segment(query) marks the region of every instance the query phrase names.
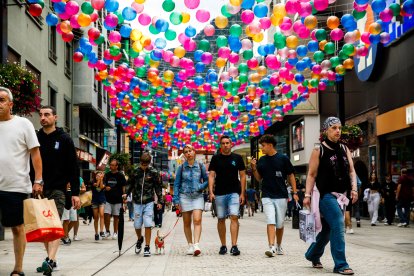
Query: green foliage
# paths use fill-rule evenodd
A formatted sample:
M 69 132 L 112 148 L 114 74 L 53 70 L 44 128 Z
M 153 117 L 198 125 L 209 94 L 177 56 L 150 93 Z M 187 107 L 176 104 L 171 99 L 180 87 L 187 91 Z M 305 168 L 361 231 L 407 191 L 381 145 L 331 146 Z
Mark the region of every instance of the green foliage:
M 39 83 L 34 74 L 29 71 L 25 68 L 16 63 L 8 63 L 4 64 L 0 64 L 0 86 L 8 88 L 12 92 L 13 96 L 13 113 L 24 116 L 31 116 L 31 113 L 36 111 L 40 108 L 41 98 L 41 92 L 39 88 Z
M 126 174 L 130 169 L 131 168 L 130 159 L 131 157 L 129 153 L 115 153 L 111 155 L 109 159 L 109 163 L 114 159 L 118 161 L 119 165 L 118 169 L 121 170 L 125 171 Z

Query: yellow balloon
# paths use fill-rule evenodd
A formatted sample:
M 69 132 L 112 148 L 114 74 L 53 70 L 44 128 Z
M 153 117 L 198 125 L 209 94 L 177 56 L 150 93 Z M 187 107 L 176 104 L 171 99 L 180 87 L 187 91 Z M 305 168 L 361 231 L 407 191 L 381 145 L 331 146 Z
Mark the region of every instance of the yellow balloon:
M 170 70 L 166 70 L 163 74 L 163 76 L 166 81 L 171 82 L 174 78 L 174 73 Z
M 160 62 L 161 61 L 155 61 L 151 59 L 150 59 L 149 63 L 150 67 L 155 68 L 157 68 L 159 66 Z
M 226 64 L 226 59 L 219 57 L 218 57 L 216 61 L 216 66 L 219 68 L 221 68 L 225 66 Z
M 263 33 L 260 33 L 253 35 L 252 38 L 254 42 L 260 42 L 264 39 L 264 35 Z
M 60 28 L 63 33 L 70 33 L 72 30 L 72 26 L 71 26 L 69 21 L 68 20 L 64 20 L 66 21 L 61 22 Z
M 118 42 L 114 43 L 110 43 L 109 47 L 110 45 L 110 47 L 113 46 L 118 46 L 116 47 L 121 48 L 121 42 Z
M 344 68 L 347 69 L 353 69 L 354 65 L 354 63 L 353 59 L 349 59 L 351 58 L 344 60 L 343 65 Z
M 327 44 L 327 40 L 323 40 L 319 42 L 319 48 L 322 52 L 323 51 L 326 44 Z
M 273 26 L 279 26 L 281 24 L 283 17 L 275 16 L 277 15 L 272 14 L 270 18 L 271 22 Z
M 234 6 L 240 6 L 242 4 L 243 0 L 230 0 L 230 4 Z
M 133 29 L 130 34 L 130 36 L 131 40 L 136 41 L 140 40 L 140 39 L 142 36 L 142 32 L 136 29 Z
M 379 23 L 375 22 L 374 22 L 370 24 L 368 29 L 369 33 L 374 34 L 372 35 L 377 35 L 381 33 L 382 29 L 381 25 Z
M 141 41 L 135 41 L 132 45 L 132 49 L 136 52 L 141 52 L 143 49 L 143 47 L 141 43 L 139 42 Z
M 279 3 L 280 4 L 276 4 L 273 9 L 273 15 L 277 16 L 275 17 L 279 17 L 281 18 L 285 17 L 287 13 L 286 14 L 285 4 Z
M 146 0 L 135 0 L 136 3 L 141 4 L 145 3 Z
M 179 58 L 185 57 L 184 56 L 186 53 L 185 49 L 181 46 L 179 46 L 175 48 L 174 51 L 174 55 L 178 57 Z
M 296 48 L 298 45 L 299 41 L 297 37 L 293 35 L 286 37 L 286 46 L 289 48 Z
M 220 15 L 215 18 L 215 23 L 216 27 L 220 29 L 224 29 L 228 24 L 228 18 L 224 16 Z
M 103 71 L 99 71 L 99 77 L 103 80 L 107 78 L 108 77 L 108 73 L 107 70 L 101 70 Z
M 335 67 L 336 74 L 337 73 L 341 75 L 345 74 L 346 70 L 342 65 L 339 65 Z
M 83 27 L 86 27 L 90 25 L 91 21 L 91 20 L 90 16 L 86 14 L 80 13 L 77 19 L 79 25 Z
M 306 17 L 304 21 L 304 24 L 309 30 L 314 29 L 317 25 L 317 18 L 315 17 L 316 16 L 310 15 Z
M 267 68 L 264 66 L 259 66 L 257 69 L 257 73 L 261 76 L 263 77 L 264 76 L 267 74 Z
M 189 22 L 191 17 L 190 18 L 190 14 L 186 12 L 183 12 L 181 13 L 182 17 L 182 23 L 187 23 Z

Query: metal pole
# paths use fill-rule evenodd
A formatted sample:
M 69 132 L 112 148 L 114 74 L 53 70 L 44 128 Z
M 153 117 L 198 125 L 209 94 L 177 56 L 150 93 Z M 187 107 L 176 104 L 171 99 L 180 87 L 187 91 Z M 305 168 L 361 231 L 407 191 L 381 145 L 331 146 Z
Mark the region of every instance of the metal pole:
M 0 28 L 1 32 L 0 37 L 0 48 L 1 46 L 0 53 L 0 60 L 2 64 L 6 64 L 7 59 L 8 55 L 8 19 L 7 4 L 7 0 L 1 0 L 1 11 Z
M 337 115 L 343 126 L 345 123 L 345 96 L 344 81 L 342 78 L 342 80 L 336 83 L 337 101 Z

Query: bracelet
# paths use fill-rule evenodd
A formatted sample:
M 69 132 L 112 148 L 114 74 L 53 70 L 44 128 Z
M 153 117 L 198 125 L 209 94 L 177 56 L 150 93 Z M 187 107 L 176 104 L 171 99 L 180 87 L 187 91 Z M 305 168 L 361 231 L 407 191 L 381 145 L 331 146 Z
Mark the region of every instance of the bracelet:
M 292 194 L 297 195 L 297 192 L 292 192 Z
M 356 190 L 351 190 L 351 192 L 359 192 Z
M 304 197 L 307 198 L 311 198 L 311 194 L 305 194 Z

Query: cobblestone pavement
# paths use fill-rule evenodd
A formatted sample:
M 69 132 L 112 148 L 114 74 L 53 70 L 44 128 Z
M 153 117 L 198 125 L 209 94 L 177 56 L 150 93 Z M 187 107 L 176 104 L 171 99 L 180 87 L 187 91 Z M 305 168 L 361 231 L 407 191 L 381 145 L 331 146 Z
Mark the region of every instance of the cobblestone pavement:
M 265 218 L 261 212 L 252 217 L 245 216 L 240 222 L 239 248 L 241 252 L 241 256 L 217 255 L 220 245 L 216 228 L 217 220 L 211 217 L 210 213 L 204 213 L 203 220 L 203 229 L 200 246 L 203 253 L 198 257 L 185 255 L 187 245 L 184 236 L 181 219 L 176 227 L 166 239 L 166 255 L 153 255 L 149 258 L 144 258 L 142 254 L 138 255 L 134 254 L 134 247 L 136 240 L 132 222 L 125 222 L 125 233 L 122 256 L 116 259 L 118 252 L 117 242 L 113 240 L 94 241 L 93 227 L 81 224 L 79 234 L 82 241 L 74 241 L 71 246 L 61 246 L 58 256 L 60 271 L 54 272 L 53 275 L 71 275 L 75 276 L 92 275 L 148 275 L 315 275 L 332 274 L 333 264 L 328 245 L 325 254 L 321 260 L 324 265 L 324 269 L 318 270 L 311 268 L 310 263 L 302 257 L 308 246 L 298 238 L 298 230 L 291 229 L 291 221 L 286 221 L 283 245 L 286 255 L 269 258 L 264 255 L 267 245 Z M 399 228 L 395 226 L 387 226 L 379 225 L 375 227 L 370 226 L 368 221 L 362 221 L 362 228 L 354 228 L 355 234 L 346 236 L 346 244 L 347 260 L 357 275 L 414 275 L 414 228 Z M 26 275 L 42 275 L 34 271 L 45 257 L 45 251 L 40 243 L 32 243 L 27 246 L 24 262 L 24 268 Z M 14 259 L 12 246 L 11 233 L 9 228 L 6 232 L 6 240 L 0 242 L 0 276 L 8 276 L 13 267 Z M 161 231 L 165 233 L 174 225 L 176 218 L 174 213 L 167 213 L 164 218 L 163 227 Z M 227 241 L 230 250 L 230 238 L 228 234 Z M 156 227 L 152 235 L 155 236 Z M 151 246 L 154 252 L 153 241 Z

